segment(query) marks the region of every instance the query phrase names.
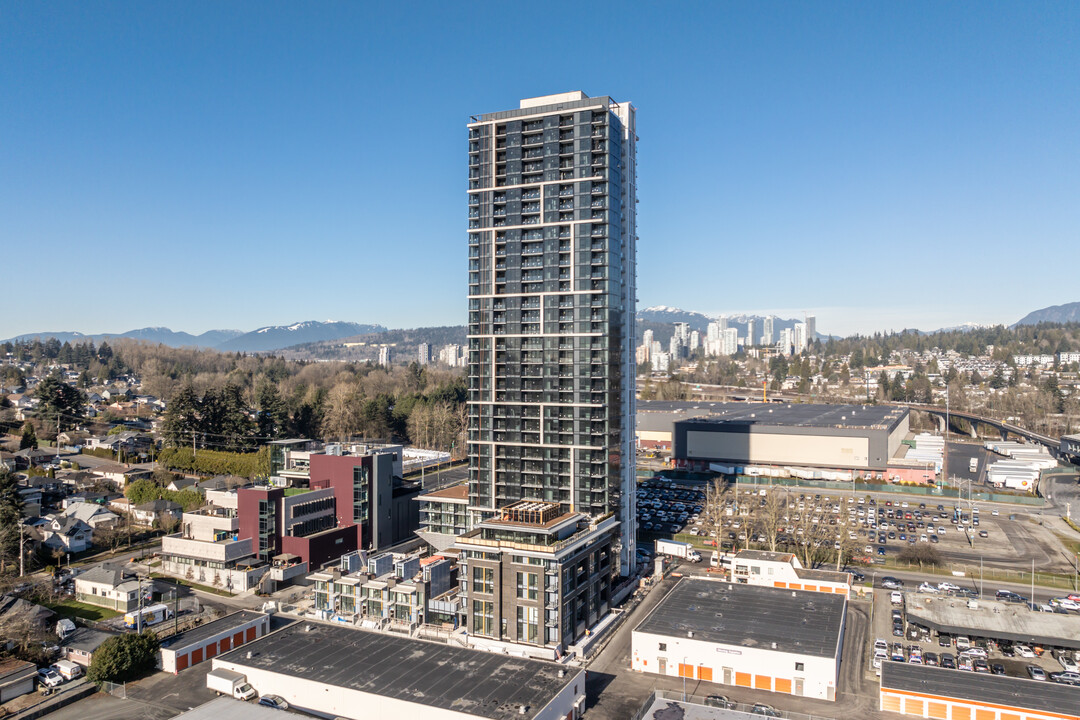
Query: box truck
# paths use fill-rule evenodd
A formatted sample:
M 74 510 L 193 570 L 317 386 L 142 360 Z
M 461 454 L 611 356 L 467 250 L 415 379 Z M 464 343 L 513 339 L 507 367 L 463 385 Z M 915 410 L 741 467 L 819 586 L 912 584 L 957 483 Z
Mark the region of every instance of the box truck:
M 692 562 L 699 562 L 701 559 L 701 554 L 688 543 L 670 540 L 658 539 L 655 544 L 657 554 L 663 554 L 675 557 L 686 559 Z
M 244 700 L 252 699 L 257 693 L 246 680 L 246 675 L 222 668 L 218 668 L 210 671 L 207 675 L 207 687 L 221 695 L 229 695 L 237 699 Z

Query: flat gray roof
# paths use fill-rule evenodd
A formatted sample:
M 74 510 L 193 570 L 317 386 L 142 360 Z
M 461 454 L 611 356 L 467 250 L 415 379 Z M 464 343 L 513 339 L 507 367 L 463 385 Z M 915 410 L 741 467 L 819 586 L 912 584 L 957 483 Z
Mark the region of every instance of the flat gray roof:
M 779 651 L 819 657 L 836 657 L 846 604 L 846 596 L 806 591 L 795 591 L 700 578 L 683 578 L 634 630 L 651 634 L 686 637 L 691 630 L 695 639 L 726 645 L 770 649 Z
M 336 625 L 306 621 L 299 622 L 256 640 L 217 658 L 226 662 L 414 703 L 419 707 L 425 705 L 498 720 L 521 718 L 517 708 L 523 704 L 529 709 L 524 717 L 532 717 L 569 684 L 576 681 L 580 670 L 542 661 L 514 657 Z M 565 677 L 559 678 L 560 669 L 566 671 Z
M 1035 643 L 1048 646 L 1080 649 L 1080 616 L 1070 614 L 1048 613 L 1032 610 L 1024 603 L 1008 603 L 986 600 L 977 600 L 977 609 L 967 608 L 967 599 L 919 593 L 906 593 L 906 600 L 908 620 L 932 629 L 952 635 L 962 635 L 1018 642 Z
M 244 702 L 225 696 L 216 698 L 179 715 L 173 720 L 283 720 L 290 718 L 311 717 L 288 711 L 283 711 L 260 705 L 254 702 Z
M 265 613 L 248 610 L 242 610 L 210 622 L 185 631 L 174 637 L 166 649 L 177 651 L 182 651 L 186 648 L 198 645 L 213 636 L 242 625 L 258 618 L 267 617 Z
M 688 417 L 681 422 L 706 423 L 719 426 L 728 425 L 746 426 L 751 425 L 766 425 L 825 428 L 872 429 L 893 429 L 910 412 L 907 408 L 885 405 L 864 405 L 753 403 L 679 403 L 696 415 L 704 405 L 711 405 L 710 414 L 705 417 Z
M 909 691 L 973 702 L 981 702 L 1073 716 L 1080 707 L 1080 688 L 1051 682 L 949 669 L 931 666 L 888 661 L 882 663 L 881 688 L 885 690 Z

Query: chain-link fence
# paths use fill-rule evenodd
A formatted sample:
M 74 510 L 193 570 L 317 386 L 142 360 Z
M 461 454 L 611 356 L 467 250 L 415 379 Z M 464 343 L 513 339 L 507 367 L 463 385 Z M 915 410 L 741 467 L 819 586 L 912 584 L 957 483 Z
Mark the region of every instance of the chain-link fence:
M 126 683 L 114 683 L 106 681 L 102 681 L 99 686 L 102 691 L 119 698 L 126 698 Z

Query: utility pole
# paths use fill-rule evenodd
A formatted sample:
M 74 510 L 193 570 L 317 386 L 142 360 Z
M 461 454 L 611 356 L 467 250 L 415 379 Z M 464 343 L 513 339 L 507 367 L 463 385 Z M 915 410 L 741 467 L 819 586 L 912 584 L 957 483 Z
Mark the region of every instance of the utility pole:
M 946 411 L 945 434 L 945 439 L 943 459 L 943 474 L 942 483 L 943 489 L 948 480 L 948 452 L 950 409 L 950 388 L 946 380 Z M 958 497 L 957 505 L 960 505 L 960 498 Z
M 19 539 L 20 555 L 19 561 L 20 565 L 20 577 L 25 576 L 24 565 L 24 526 L 22 521 L 20 518 L 19 525 L 19 529 L 20 535 Z
M 138 595 L 137 618 L 137 632 L 141 634 L 142 628 L 142 612 L 141 614 L 143 597 L 141 589 L 142 583 L 142 576 L 138 576 Z
M 193 460 L 195 459 L 196 453 L 196 434 L 194 430 L 192 430 L 192 440 L 193 456 Z

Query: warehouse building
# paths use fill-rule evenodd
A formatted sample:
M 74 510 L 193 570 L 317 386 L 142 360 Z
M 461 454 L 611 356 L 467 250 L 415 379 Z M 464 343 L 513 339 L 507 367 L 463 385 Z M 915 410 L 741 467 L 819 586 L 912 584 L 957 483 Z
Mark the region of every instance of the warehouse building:
M 699 578 L 683 578 L 632 632 L 632 670 L 828 700 L 836 697 L 847 601 L 846 595 L 780 589 Z
M 860 473 L 886 473 L 890 458 L 897 454 L 908 431 L 909 410 L 901 407 L 815 404 L 719 403 L 710 416 L 676 421 L 673 428 L 673 460 L 677 466 L 705 469 L 712 463 L 735 467 L 749 465 L 809 467 L 853 471 Z
M 724 409 L 729 403 L 715 402 L 654 401 L 644 401 L 638 400 L 635 421 L 636 447 L 640 450 L 656 450 L 666 452 L 671 450 L 672 446 L 674 422 L 696 417 L 707 417 Z
M 723 572 L 726 580 L 735 582 L 769 587 L 846 595 L 850 592 L 851 576 L 848 572 L 804 568 L 798 558 L 791 553 L 756 550 L 743 550 L 734 555 L 723 555 L 713 554 L 713 566 Z
M 1080 688 L 1066 685 L 1006 676 L 976 673 L 907 663 L 885 662 L 882 667 L 878 709 L 924 718 L 936 718 L 942 720 L 1080 720 Z
M 268 614 L 247 610 L 243 610 L 186 631 L 168 641 L 168 646 L 160 649 L 162 670 L 174 674 L 268 634 L 270 627 L 270 618 Z
M 575 720 L 583 711 L 585 699 L 585 670 L 559 664 L 479 651 L 388 634 L 308 621 L 296 623 L 213 660 L 214 669 L 224 668 L 241 673 L 258 693 L 280 695 L 293 708 L 318 715 L 350 719 L 422 717 L 426 720 L 462 720 L 480 717 L 495 720 Z

